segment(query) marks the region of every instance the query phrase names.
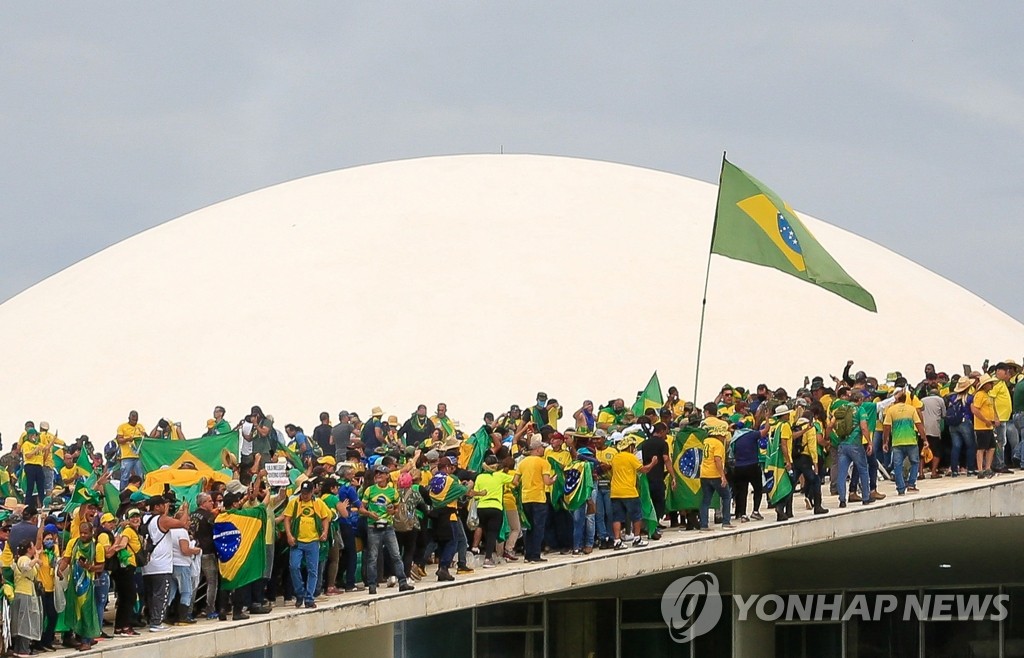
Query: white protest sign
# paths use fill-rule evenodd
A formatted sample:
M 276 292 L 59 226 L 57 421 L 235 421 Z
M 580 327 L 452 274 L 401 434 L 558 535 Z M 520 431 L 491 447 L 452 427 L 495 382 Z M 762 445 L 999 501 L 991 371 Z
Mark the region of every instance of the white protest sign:
M 290 485 L 290 480 L 288 472 L 288 463 L 283 463 L 271 462 L 264 466 L 267 472 L 267 479 L 270 486 L 278 487 Z

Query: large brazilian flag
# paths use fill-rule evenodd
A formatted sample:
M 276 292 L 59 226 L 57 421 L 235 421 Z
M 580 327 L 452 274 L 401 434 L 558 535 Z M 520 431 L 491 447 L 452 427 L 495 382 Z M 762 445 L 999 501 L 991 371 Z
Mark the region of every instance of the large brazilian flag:
M 468 492 L 468 488 L 457 479 L 444 473 L 437 473 L 431 479 L 428 484 L 428 489 L 432 504 L 436 508 L 446 507 L 457 500 Z
M 147 438 L 143 439 L 139 453 L 142 466 L 146 473 L 158 470 L 165 465 L 173 469 L 180 468 L 183 463 L 190 462 L 200 469 L 207 468 L 216 472 L 224 468 L 223 451 L 227 451 L 237 459 L 239 452 L 240 433 L 236 430 L 226 434 L 179 441 Z
M 700 472 L 703 455 L 703 442 L 708 436 L 708 432 L 700 427 L 683 426 L 676 432 L 671 445 L 671 476 L 674 480 L 674 486 L 670 486 L 666 496 L 666 508 L 672 511 L 695 510 L 700 508 L 702 497 Z
M 856 282 L 836 261 L 815 238 L 799 218 L 793 209 L 764 184 L 723 158 L 711 252 L 731 258 L 777 269 L 826 289 L 872 312 L 877 311 L 873 296 Z
M 262 578 L 266 558 L 264 530 L 267 519 L 266 509 L 262 505 L 250 508 L 225 511 L 216 517 L 213 529 L 213 539 L 218 558 L 220 572 L 222 579 L 221 587 L 228 591 L 242 587 Z
M 764 493 L 773 504 L 781 500 L 793 491 L 792 481 L 786 469 L 784 456 L 781 449 L 781 441 L 782 423 L 775 426 L 768 442 L 766 460 L 764 466 Z

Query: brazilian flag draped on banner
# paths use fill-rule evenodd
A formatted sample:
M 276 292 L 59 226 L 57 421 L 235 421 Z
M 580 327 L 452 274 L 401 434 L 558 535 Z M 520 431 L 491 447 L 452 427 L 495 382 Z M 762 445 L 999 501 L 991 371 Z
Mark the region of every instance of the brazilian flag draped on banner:
M 225 511 L 216 517 L 213 528 L 213 540 L 218 558 L 220 574 L 222 578 L 221 587 L 226 590 L 233 590 L 254 582 L 262 577 L 265 565 L 266 555 L 264 535 L 264 529 L 267 522 L 267 510 L 261 505 L 255 507 Z
M 877 312 L 873 296 L 856 282 L 833 258 L 815 238 L 799 218 L 793 209 L 762 183 L 723 158 L 715 224 L 711 252 L 735 259 L 777 269 L 826 289 L 872 312 Z
M 664 401 L 657 372 L 655 371 L 651 377 L 645 389 L 641 391 L 631 408 L 632 412 L 638 417 L 644 414 L 645 411 L 650 408 L 659 409 L 663 406 Z
M 457 479 L 444 473 L 438 473 L 429 480 L 428 488 L 432 504 L 436 508 L 445 507 L 456 501 L 468 492 L 468 488 Z
M 225 434 L 186 440 L 143 439 L 139 453 L 144 472 L 148 473 L 159 469 L 165 465 L 173 469 L 178 468 L 185 462 L 190 462 L 202 471 L 205 467 L 216 472 L 225 467 L 222 452 L 226 450 L 237 459 L 239 452 L 239 435 L 238 430 Z
M 700 471 L 703 455 L 703 441 L 708 435 L 707 431 L 699 427 L 683 426 L 676 433 L 670 446 L 671 462 L 671 476 L 676 484 L 669 487 L 666 496 L 666 508 L 673 511 L 699 509 L 702 497 Z
M 575 511 L 585 504 L 591 497 L 593 490 L 592 466 L 588 461 L 574 460 L 563 469 L 556 469 L 556 481 L 552 491 L 553 504 L 557 493 L 557 497 L 561 504 L 561 508 L 570 511 Z
M 768 443 L 766 459 L 764 466 L 764 482 L 763 489 L 765 494 L 773 504 L 778 502 L 792 492 L 793 488 L 792 481 L 786 469 L 784 456 L 781 447 L 781 430 L 782 424 L 777 424 L 772 432 Z
M 196 509 L 196 499 L 198 494 L 202 492 L 206 481 L 201 480 L 190 486 L 182 486 L 170 485 L 171 488 L 179 505 L 186 500 L 189 503 L 190 509 Z
M 464 440 L 460 448 L 459 463 L 459 467 L 471 471 L 478 473 L 481 471 L 484 459 L 491 445 L 490 430 L 486 425 L 482 425 L 473 435 Z

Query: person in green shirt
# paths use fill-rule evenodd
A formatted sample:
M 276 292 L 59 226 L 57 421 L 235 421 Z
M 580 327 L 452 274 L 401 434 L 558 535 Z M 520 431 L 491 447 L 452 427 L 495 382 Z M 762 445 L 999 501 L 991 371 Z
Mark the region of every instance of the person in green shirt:
M 494 567 L 493 557 L 504 518 L 504 492 L 506 487 L 516 488 L 520 477 L 518 473 L 509 473 L 499 468 L 498 458 L 492 453 L 484 458 L 483 471 L 476 477 L 474 489 L 484 493 L 479 498 L 477 511 L 484 537 L 484 568 Z
M 886 496 L 877 491 L 878 457 L 874 445 L 874 429 L 878 423 L 878 408 L 869 391 L 854 389 L 851 393 L 852 402 L 857 403 L 857 410 L 854 416 L 855 432 L 860 441 L 864 446 L 867 458 L 869 477 L 870 491 L 869 495 L 872 500 L 880 500 Z M 860 501 L 864 493 L 858 491 L 859 475 L 855 467 L 851 477 L 849 500 L 855 502 Z
M 870 446 L 865 447 L 861 439 L 862 433 L 861 418 L 857 408 L 850 409 L 854 427 L 850 433 L 836 431 L 846 410 L 839 412 L 840 409 L 849 405 L 859 405 L 863 397 L 859 391 L 842 388 L 837 392 L 838 400 L 830 406 L 831 416 L 826 428 L 826 432 L 837 451 L 837 468 L 834 476 L 836 480 L 840 508 L 847 507 L 847 483 L 846 474 L 852 463 L 859 477 L 861 491 L 870 491 L 869 472 L 867 461 L 867 450 Z M 869 504 L 874 501 L 869 497 L 862 500 L 862 504 Z M 836 418 L 838 411 L 840 418 Z
M 364 490 L 361 497 L 364 504 L 359 513 L 367 517 L 367 543 L 364 553 L 367 567 L 367 585 L 369 595 L 377 594 L 377 564 L 382 546 L 391 560 L 394 574 L 399 580 L 399 591 L 410 591 L 415 588 L 407 581 L 393 524 L 393 514 L 399 499 L 397 490 L 390 479 L 390 473 L 386 466 L 378 465 L 373 469 L 374 477 L 373 483 Z
M 213 416 L 214 424 L 212 428 L 213 433 L 217 435 L 222 435 L 231 432 L 231 426 L 229 422 L 225 420 L 225 408 L 218 405 L 213 409 Z

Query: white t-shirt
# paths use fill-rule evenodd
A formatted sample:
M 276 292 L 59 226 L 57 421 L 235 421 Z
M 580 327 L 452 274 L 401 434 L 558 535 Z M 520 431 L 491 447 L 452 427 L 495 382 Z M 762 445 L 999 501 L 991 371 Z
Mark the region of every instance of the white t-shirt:
M 180 544 L 180 540 L 185 539 L 189 546 L 193 546 L 193 542 L 189 540 L 188 532 L 182 528 L 177 528 L 169 530 L 167 541 L 171 542 L 172 554 L 172 562 L 173 566 L 191 566 L 191 556 L 187 556 L 181 551 Z
M 240 456 L 248 456 L 252 454 L 253 450 L 253 443 L 242 438 L 240 442 Z M 254 427 L 253 423 L 247 421 L 242 423 L 241 430 L 241 434 L 251 436 Z
M 172 543 L 169 533 L 165 533 L 159 529 L 158 517 L 151 515 L 146 515 L 142 520 L 147 529 L 154 545 L 154 549 L 147 563 L 142 569 L 143 575 L 173 574 L 172 550 Z

